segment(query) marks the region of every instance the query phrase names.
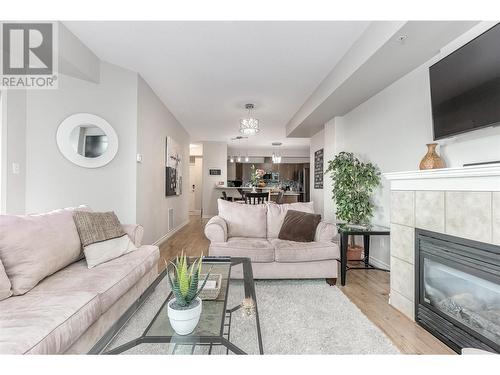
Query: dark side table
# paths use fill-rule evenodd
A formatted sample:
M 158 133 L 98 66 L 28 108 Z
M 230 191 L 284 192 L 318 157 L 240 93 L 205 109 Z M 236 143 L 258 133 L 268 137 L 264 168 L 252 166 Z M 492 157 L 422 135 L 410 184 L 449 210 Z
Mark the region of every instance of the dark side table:
M 341 267 L 341 285 L 344 286 L 346 282 L 346 273 L 348 269 L 370 269 L 388 271 L 371 265 L 369 261 L 370 236 L 375 235 L 390 235 L 390 230 L 389 228 L 376 225 L 369 225 L 365 227 L 357 226 L 352 226 L 342 223 L 337 225 L 338 230 L 340 237 Z M 347 252 L 349 235 L 359 235 L 363 236 L 364 248 L 364 267 L 347 267 Z

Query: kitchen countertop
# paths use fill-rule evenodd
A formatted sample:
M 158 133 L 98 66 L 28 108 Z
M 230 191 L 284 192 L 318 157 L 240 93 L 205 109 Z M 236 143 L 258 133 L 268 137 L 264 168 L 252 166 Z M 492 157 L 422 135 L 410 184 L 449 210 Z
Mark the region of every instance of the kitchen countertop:
M 220 186 L 216 186 L 216 189 L 223 190 L 239 190 L 237 189 L 246 190 L 250 190 L 253 188 L 249 187 L 230 187 Z M 301 191 L 286 191 L 285 190 L 284 195 L 289 196 L 297 196 L 303 194 L 303 192 Z M 274 188 L 268 187 L 264 187 L 262 188 L 256 188 L 259 189 L 266 190 L 270 190 Z M 276 195 L 279 193 L 277 192 L 271 192 L 271 195 Z

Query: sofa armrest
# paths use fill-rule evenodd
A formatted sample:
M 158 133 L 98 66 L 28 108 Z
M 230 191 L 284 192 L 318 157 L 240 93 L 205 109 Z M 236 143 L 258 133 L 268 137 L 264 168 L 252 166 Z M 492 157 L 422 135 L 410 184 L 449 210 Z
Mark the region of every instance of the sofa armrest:
M 207 238 L 212 242 L 227 242 L 227 233 L 228 233 L 226 220 L 219 216 L 213 216 L 208 222 L 205 227 L 204 231 Z
M 322 221 L 318 225 L 316 229 L 314 242 L 329 242 L 333 241 L 337 234 L 337 226 L 334 224 Z
M 142 245 L 142 241 L 144 232 L 144 229 L 142 225 L 136 224 L 122 224 L 122 228 L 131 239 L 134 244 L 136 247 L 140 247 Z

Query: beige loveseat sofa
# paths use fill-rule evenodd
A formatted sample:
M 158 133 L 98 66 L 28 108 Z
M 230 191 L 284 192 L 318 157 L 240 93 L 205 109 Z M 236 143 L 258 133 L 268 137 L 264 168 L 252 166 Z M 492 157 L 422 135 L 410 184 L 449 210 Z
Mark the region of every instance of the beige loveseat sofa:
M 258 205 L 250 205 L 234 203 L 219 199 L 218 204 L 219 211 L 218 216 L 212 217 L 205 227 L 205 234 L 210 241 L 209 254 L 213 256 L 226 256 L 247 257 L 251 259 L 254 279 L 297 279 L 318 278 L 337 279 L 338 260 L 340 256 L 339 247 L 336 243 L 332 242 L 337 234 L 336 225 L 321 221 L 316 230 L 314 242 L 300 242 L 286 241 L 278 239 L 279 232 L 286 214 L 289 209 L 305 212 L 314 213 L 313 202 L 303 203 L 281 204 L 270 203 Z M 236 267 L 231 276 L 241 277 L 241 270 Z
M 158 273 L 159 248 L 155 246 L 141 246 L 143 231 L 140 225 L 123 225 L 124 230 L 139 249 L 90 269 L 82 257 L 80 240 L 72 218 L 72 209 L 63 209 L 40 215 L 20 216 L 0 216 L 0 259 L 12 284 L 11 296 L 0 301 L 0 354 L 42 354 L 87 353 L 154 281 Z M 33 283 L 37 285 L 25 292 Z

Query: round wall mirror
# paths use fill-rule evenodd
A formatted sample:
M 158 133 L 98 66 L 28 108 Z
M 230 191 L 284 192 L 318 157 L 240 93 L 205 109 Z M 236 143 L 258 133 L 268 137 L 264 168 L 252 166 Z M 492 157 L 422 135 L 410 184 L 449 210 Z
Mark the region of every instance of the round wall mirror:
M 95 168 L 103 166 L 109 163 L 116 155 L 118 148 L 118 138 L 116 133 L 112 127 L 107 121 L 100 117 L 92 114 L 84 113 L 78 113 L 68 117 L 59 125 L 56 136 L 59 149 L 65 158 L 77 165 L 88 168 Z

